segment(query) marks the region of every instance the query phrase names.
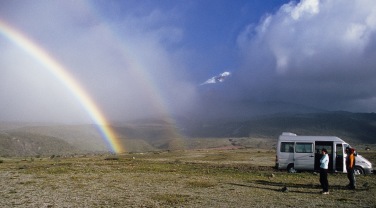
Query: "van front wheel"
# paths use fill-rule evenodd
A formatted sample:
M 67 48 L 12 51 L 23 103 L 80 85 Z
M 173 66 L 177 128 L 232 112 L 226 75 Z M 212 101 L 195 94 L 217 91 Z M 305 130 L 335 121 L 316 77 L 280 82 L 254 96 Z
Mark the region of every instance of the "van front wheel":
M 295 169 L 293 164 L 289 164 L 287 168 L 288 173 L 297 173 L 296 169 Z
M 355 166 L 354 170 L 354 174 L 356 175 L 360 175 L 364 174 L 364 172 L 363 168 L 359 167 L 360 166 Z

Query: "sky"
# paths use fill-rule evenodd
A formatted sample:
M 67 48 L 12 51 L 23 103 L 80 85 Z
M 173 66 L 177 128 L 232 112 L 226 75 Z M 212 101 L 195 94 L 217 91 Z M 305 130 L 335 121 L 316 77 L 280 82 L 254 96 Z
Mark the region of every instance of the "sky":
M 0 0 L 0 21 L 45 51 L 70 74 L 92 99 L 108 120 L 121 121 L 157 116 L 186 115 L 210 111 L 210 115 L 226 112 L 231 114 L 240 109 L 246 111 L 256 111 L 254 103 L 286 103 L 326 110 L 343 110 L 355 112 L 376 112 L 376 36 L 376 2 L 372 0 L 303 0 L 299 1 L 279 0 L 159 0 L 129 0 L 123 1 L 109 0 L 79 1 L 61 0 L 15 1 Z M 0 121 L 76 122 L 90 122 L 90 117 L 79 100 L 58 77 L 47 70 L 38 58 L 26 51 L 0 31 Z M 201 85 L 207 80 L 226 72 L 230 73 L 224 81 Z

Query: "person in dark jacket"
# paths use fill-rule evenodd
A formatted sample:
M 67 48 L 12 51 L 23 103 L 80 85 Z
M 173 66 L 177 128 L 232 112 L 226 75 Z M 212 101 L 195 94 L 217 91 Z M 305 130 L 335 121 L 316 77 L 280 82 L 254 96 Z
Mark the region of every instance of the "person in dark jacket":
M 349 180 L 349 183 L 347 187 L 352 190 L 356 189 L 355 188 L 355 185 L 356 181 L 354 172 L 355 164 L 355 156 L 354 152 L 355 152 L 353 148 L 347 147 L 346 150 L 347 157 L 346 158 L 346 162 L 347 176 Z

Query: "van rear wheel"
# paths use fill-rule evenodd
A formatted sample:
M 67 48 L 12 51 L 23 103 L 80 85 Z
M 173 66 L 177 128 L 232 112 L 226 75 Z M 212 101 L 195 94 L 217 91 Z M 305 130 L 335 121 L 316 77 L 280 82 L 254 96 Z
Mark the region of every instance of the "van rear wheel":
M 295 169 L 293 164 L 289 164 L 287 168 L 288 173 L 297 173 L 297 170 Z

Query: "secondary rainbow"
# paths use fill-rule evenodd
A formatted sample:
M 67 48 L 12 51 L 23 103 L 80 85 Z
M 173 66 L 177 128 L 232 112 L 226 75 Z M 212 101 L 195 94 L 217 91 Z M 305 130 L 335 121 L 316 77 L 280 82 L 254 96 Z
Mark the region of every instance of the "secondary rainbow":
M 184 148 L 184 142 L 182 141 L 183 137 L 176 126 L 176 122 L 170 114 L 166 100 L 163 96 L 163 94 L 154 80 L 150 72 L 150 66 L 147 65 L 143 59 L 146 58 L 142 56 L 137 56 L 131 49 L 130 45 L 123 34 L 119 34 L 116 29 L 111 27 L 112 24 L 107 24 L 106 20 L 96 8 L 95 4 L 92 2 L 87 2 L 87 7 L 91 12 L 92 18 L 96 18 L 96 21 L 104 23 L 101 28 L 107 36 L 112 41 L 116 43 L 118 51 L 122 55 L 123 61 L 125 61 L 127 65 L 127 70 L 130 75 L 140 82 L 144 92 L 149 95 L 149 107 L 154 110 L 155 114 L 161 118 L 166 122 L 167 132 L 166 130 L 167 135 L 166 135 L 169 140 L 168 144 L 170 149 L 175 149 Z
M 4 22 L 0 20 L 0 33 L 2 34 L 31 56 L 46 68 L 50 72 L 58 78 L 71 92 L 77 99 L 98 127 L 100 132 L 110 147 L 113 152 L 118 153 L 124 152 L 124 149 L 120 141 L 117 137 L 114 131 L 110 126 L 107 120 L 103 114 L 89 95 L 69 73 L 64 66 L 57 61 L 52 57 L 42 48 L 29 39 L 21 33 L 16 30 Z

